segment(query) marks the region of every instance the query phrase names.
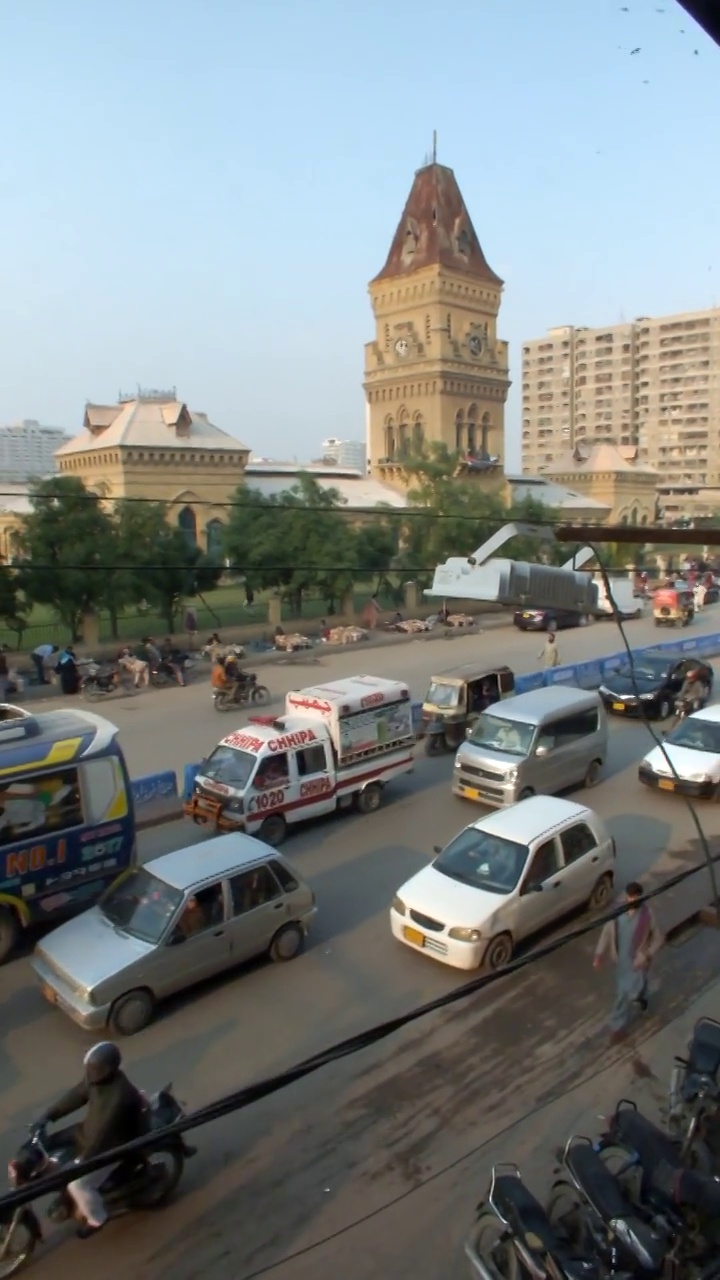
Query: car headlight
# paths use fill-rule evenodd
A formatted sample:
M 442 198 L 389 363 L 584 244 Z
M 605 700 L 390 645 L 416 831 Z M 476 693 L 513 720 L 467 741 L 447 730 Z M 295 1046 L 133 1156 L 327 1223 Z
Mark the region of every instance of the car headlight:
M 639 695 L 642 700 L 651 700 L 656 697 L 656 693 L 644 693 Z
M 392 909 L 398 914 L 404 916 L 407 910 L 406 906 L 401 897 L 395 896 L 392 903 Z
M 518 770 L 516 767 L 510 769 L 505 775 L 505 780 L 510 783 L 516 783 L 518 776 Z
M 475 943 L 481 941 L 482 937 L 482 931 L 478 929 L 465 927 L 454 927 L 449 930 L 448 936 L 452 939 L 470 943 Z
M 689 775 L 689 780 L 693 782 L 702 783 L 706 783 L 712 781 L 709 775 L 705 773 L 698 773 Z
M 454 768 L 459 770 L 462 766 L 462 761 L 460 760 L 456 757 L 454 764 Z
M 226 812 L 238 814 L 243 814 L 244 810 L 243 799 L 234 799 L 229 801 L 225 807 Z

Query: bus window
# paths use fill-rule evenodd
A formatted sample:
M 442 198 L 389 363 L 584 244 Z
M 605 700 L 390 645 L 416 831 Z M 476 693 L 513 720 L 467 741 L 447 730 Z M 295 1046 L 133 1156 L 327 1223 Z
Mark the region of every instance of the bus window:
M 15 843 L 25 838 L 40 838 L 76 827 L 84 823 L 77 768 L 69 767 L 57 771 L 44 773 L 23 781 L 17 780 L 0 785 L 0 845 Z
M 117 757 L 109 756 L 83 762 L 80 766 L 84 804 L 85 818 L 87 823 L 98 823 L 124 817 L 128 814 L 127 789 L 120 761 Z

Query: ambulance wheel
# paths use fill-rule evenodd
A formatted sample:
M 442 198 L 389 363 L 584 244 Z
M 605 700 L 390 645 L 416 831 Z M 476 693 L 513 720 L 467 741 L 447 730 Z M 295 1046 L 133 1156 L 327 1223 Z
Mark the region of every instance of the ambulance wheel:
M 258 838 L 272 847 L 278 847 L 284 839 L 286 834 L 287 826 L 286 820 L 282 814 L 271 814 L 264 819 L 257 833 Z
M 374 813 L 380 808 L 382 800 L 382 786 L 378 783 L 370 783 L 363 790 L 358 793 L 356 802 L 358 811 L 364 814 Z
M 2 907 L 0 911 L 0 964 L 5 962 L 14 951 L 18 942 L 20 933 L 20 925 L 16 913 L 10 909 Z

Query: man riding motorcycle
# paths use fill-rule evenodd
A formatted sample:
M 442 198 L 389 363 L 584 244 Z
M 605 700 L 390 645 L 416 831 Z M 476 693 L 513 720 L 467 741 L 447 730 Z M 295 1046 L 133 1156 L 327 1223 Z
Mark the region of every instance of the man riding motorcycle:
M 702 673 L 698 670 L 692 670 L 687 673 L 683 684 L 676 701 L 676 710 L 679 714 L 683 711 L 687 714 L 700 710 L 706 703 L 709 691 L 708 687 L 702 680 Z
M 121 1054 L 114 1043 L 100 1042 L 89 1050 L 83 1059 L 84 1079 L 45 1113 L 44 1121 L 53 1122 L 71 1115 L 83 1107 L 87 1107 L 85 1118 L 77 1127 L 74 1134 L 77 1153 L 75 1164 L 128 1143 L 147 1131 L 147 1103 L 143 1095 L 130 1081 L 121 1069 Z M 82 1176 L 66 1187 L 82 1220 L 77 1230 L 78 1238 L 85 1239 L 99 1231 L 107 1220 L 107 1211 L 98 1190 L 116 1165 Z
M 242 701 L 242 695 L 247 683 L 247 675 L 240 667 L 235 653 L 230 653 L 226 655 L 218 657 L 213 669 L 211 681 L 213 689 L 226 694 L 229 700 L 236 701 Z

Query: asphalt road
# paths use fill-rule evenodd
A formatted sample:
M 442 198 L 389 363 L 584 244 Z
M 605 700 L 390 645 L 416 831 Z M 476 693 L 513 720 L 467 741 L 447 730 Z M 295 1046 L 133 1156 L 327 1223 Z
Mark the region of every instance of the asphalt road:
M 431 1216 L 414 1211 L 413 1191 L 436 1170 L 531 1109 L 606 1053 L 601 1027 L 611 997 L 609 979 L 592 975 L 589 942 L 580 942 L 495 987 L 410 1027 L 384 1045 L 364 1052 L 198 1134 L 199 1155 L 190 1165 L 178 1201 L 160 1215 L 114 1222 L 100 1238 L 83 1244 L 55 1235 L 34 1263 L 37 1280 L 63 1280 L 88 1261 L 108 1280 L 124 1280 L 131 1269 L 149 1280 L 184 1280 L 207 1274 L 215 1280 L 241 1280 L 369 1213 L 394 1196 L 410 1194 L 405 1209 L 381 1212 L 362 1226 L 274 1271 L 288 1280 L 338 1274 L 353 1280 L 380 1274 L 411 1274 L 417 1280 L 437 1280 L 455 1253 L 466 1205 L 452 1180 L 439 1178 Z M 123 1045 L 134 1079 L 149 1089 L 173 1080 L 180 1097 L 192 1108 L 303 1058 L 350 1034 L 463 985 L 464 976 L 393 943 L 386 912 L 395 889 L 430 857 L 433 844 L 444 842 L 479 811 L 450 795 L 451 758 L 419 757 L 416 771 L 389 788 L 385 807 L 374 816 L 335 816 L 295 833 L 284 848 L 318 893 L 319 919 L 304 956 L 283 968 L 258 963 L 167 1005 L 151 1028 Z M 60 1014 L 43 1005 L 26 957 L 0 972 L 0 1160 L 9 1157 L 29 1120 L 76 1078 L 88 1038 Z M 689 812 L 679 800 L 640 789 L 635 768 L 649 741 L 642 725 L 614 721 L 606 776 L 588 798 L 617 837 L 621 879 L 642 876 L 669 846 L 683 858 L 697 858 Z M 132 771 L 138 773 L 199 757 L 233 721 L 213 714 L 205 686 L 165 690 L 115 705 Z M 419 697 L 433 672 L 481 656 L 530 670 L 542 639 L 501 629 L 473 638 L 406 645 L 373 653 L 373 671 L 407 678 Z M 668 953 L 661 969 L 663 992 L 657 1015 L 660 1020 L 699 983 L 697 967 Z M 353 650 L 314 668 L 272 669 L 276 690 L 359 670 L 361 654 Z M 580 659 L 619 648 L 613 628 L 598 623 L 588 630 L 560 635 L 563 657 Z M 144 834 L 141 844 L 144 858 L 204 838 L 201 828 L 177 824 Z M 634 644 L 650 643 L 658 633 L 641 621 L 628 626 Z M 707 805 L 701 810 L 710 836 L 720 835 L 719 811 Z M 695 631 L 720 628 L 709 610 Z

